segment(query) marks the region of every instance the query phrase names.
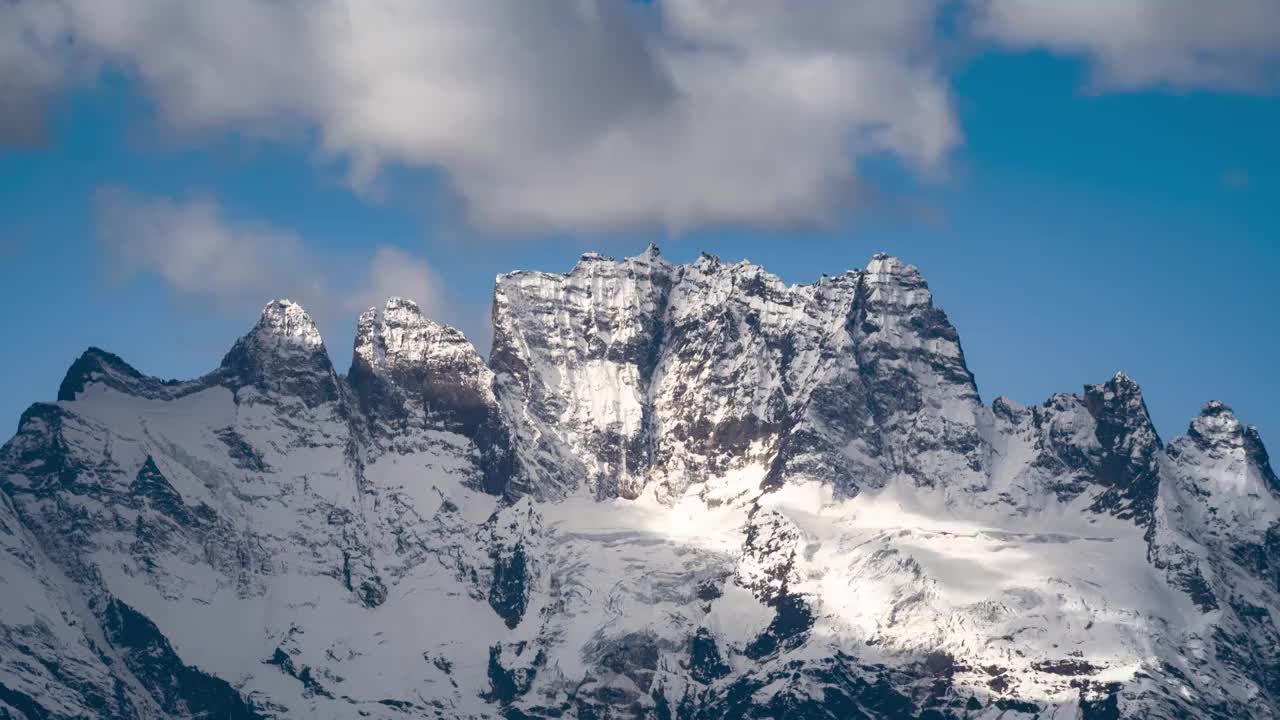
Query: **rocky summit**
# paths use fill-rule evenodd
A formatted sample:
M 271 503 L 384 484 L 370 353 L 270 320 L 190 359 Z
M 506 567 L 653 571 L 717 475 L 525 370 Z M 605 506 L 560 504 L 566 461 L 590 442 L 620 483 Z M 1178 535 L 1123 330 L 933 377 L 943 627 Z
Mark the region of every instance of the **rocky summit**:
M 493 304 L 493 349 L 486 362 L 459 331 L 428 319 L 412 301 L 395 297 L 360 316 L 349 373 L 339 374 L 315 325 L 298 304 L 275 300 L 211 373 L 187 382 L 148 378 L 114 354 L 91 348 L 72 364 L 54 402 L 32 405 L 0 454 L 0 718 L 651 718 L 655 720 L 966 718 L 1280 718 L 1280 484 L 1258 434 L 1220 402 L 1209 402 L 1184 435 L 1167 443 L 1154 431 L 1138 384 L 1123 374 L 1029 407 L 1001 398 L 984 406 L 954 329 L 915 266 L 878 254 L 863 269 L 791 286 L 758 266 L 705 256 L 688 265 L 671 264 L 654 248 L 622 261 L 587 253 L 568 273 L 516 272 L 498 277 Z

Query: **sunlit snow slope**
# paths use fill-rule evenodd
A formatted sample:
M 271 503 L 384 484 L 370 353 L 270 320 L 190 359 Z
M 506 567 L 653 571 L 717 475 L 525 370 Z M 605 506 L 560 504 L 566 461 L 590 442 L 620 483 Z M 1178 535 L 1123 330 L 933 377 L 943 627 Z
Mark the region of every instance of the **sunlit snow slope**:
M 1153 429 L 1137 384 L 1124 374 L 1030 408 L 1002 399 L 983 406 L 956 333 L 915 267 L 879 254 L 863 269 L 791 286 L 757 266 L 709 257 L 674 266 L 653 249 L 622 261 L 586 254 L 568 274 L 517 272 L 497 278 L 493 352 L 486 363 L 459 332 L 425 318 L 414 303 L 396 297 L 360 316 L 350 373 L 339 376 L 314 325 L 298 304 L 276 300 L 212 373 L 191 381 L 146 378 L 116 356 L 90 348 L 71 367 L 55 402 L 32 405 L 0 455 L 0 718 L 968 718 L 1280 718 L 1280 486 L 1257 433 L 1211 401 L 1182 437 L 1164 444 Z

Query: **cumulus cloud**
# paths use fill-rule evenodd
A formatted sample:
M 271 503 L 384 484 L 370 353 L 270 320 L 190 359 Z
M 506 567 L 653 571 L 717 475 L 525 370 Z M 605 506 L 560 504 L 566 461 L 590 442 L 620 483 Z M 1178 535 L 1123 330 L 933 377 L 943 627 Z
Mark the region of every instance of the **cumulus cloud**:
M 818 223 L 848 203 L 857 187 L 853 163 L 865 154 L 889 152 L 925 171 L 936 169 L 959 137 L 947 90 L 929 50 L 935 10 L 927 0 L 813 0 L 800 4 L 775 0 L 667 0 L 653 4 L 605 0 L 550 2 L 476 2 L 472 0 L 16 0 L 17 7 L 36 3 L 56 8 L 63 30 L 83 55 L 136 75 L 164 119 L 177 128 L 233 127 L 275 134 L 290 126 L 314 133 L 322 149 L 348 166 L 354 183 L 370 182 L 388 163 L 440 170 L 472 220 L 481 225 L 522 231 L 604 229 L 654 225 L 682 228 L 710 223 Z
M 376 247 L 371 257 L 360 259 L 327 257 L 307 245 L 298 234 L 262 223 L 232 218 L 212 199 L 198 197 L 180 201 L 143 195 L 117 188 L 105 188 L 98 191 L 96 222 L 99 243 L 116 278 L 122 282 L 141 275 L 156 277 L 175 292 L 213 303 L 225 311 L 240 314 L 275 297 L 286 296 L 302 303 L 321 325 L 348 322 L 360 311 L 395 295 L 415 299 L 429 315 L 445 312 L 438 276 L 424 260 L 394 247 Z
M 301 133 L 363 188 L 390 165 L 437 170 L 475 225 L 522 232 L 614 230 L 658 225 L 677 230 L 717 224 L 786 225 L 822 223 L 864 199 L 857 171 L 860 159 L 883 153 L 898 158 L 922 174 L 938 173 L 960 138 L 948 81 L 938 58 L 940 14 L 958 5 L 983 38 L 1007 45 L 1081 55 L 1093 63 L 1102 90 L 1152 86 L 1261 88 L 1274 79 L 1279 6 L 1274 0 L 1074 0 L 1068 3 L 1033 0 L 661 0 L 651 3 L 605 0 L 519 1 L 413 0 L 0 0 L 0 49 L 7 71 L 0 81 L 14 136 L 31 132 L 52 86 L 108 66 L 129 73 L 154 102 L 158 115 L 178 130 L 225 129 L 251 134 Z
M 1273 0 L 1231 0 L 1217 3 L 1200 0 L 1073 0 L 1069 2 L 1044 2 L 1040 0 L 979 0 L 976 8 L 979 30 L 987 36 L 1014 48 L 1043 48 L 1057 53 L 1082 56 L 1091 63 L 1097 90 L 1131 90 L 1154 86 L 1178 89 L 1212 89 L 1246 91 L 1273 91 L 1280 88 L 1280 4 Z

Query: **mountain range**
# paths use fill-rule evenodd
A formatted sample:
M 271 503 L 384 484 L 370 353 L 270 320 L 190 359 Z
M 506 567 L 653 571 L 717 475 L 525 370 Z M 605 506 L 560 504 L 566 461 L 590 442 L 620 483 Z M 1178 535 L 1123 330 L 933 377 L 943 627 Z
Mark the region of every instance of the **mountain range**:
M 300 305 L 277 299 L 209 374 L 183 382 L 147 377 L 113 354 L 92 347 L 71 365 L 54 402 L 33 404 L 0 454 L 0 718 L 543 718 L 691 720 L 753 719 L 1280 718 L 1280 485 L 1259 435 L 1221 402 L 1208 402 L 1181 437 L 1166 441 L 1155 431 L 1138 385 L 1124 373 L 1028 407 L 1000 397 L 984 405 L 955 330 L 916 267 L 879 253 L 864 268 L 792 286 L 758 266 L 705 256 L 688 265 L 671 264 L 654 247 L 622 261 L 586 253 L 567 274 L 516 271 L 496 279 L 492 349 L 487 362 L 460 331 L 426 318 L 414 302 L 397 297 L 360 315 L 349 372 L 339 374 L 315 325 Z

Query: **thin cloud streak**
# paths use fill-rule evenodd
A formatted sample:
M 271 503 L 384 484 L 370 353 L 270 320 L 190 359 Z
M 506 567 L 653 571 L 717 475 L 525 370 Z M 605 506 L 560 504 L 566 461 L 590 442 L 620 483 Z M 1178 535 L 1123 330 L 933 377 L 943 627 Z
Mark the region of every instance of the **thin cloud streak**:
M 391 295 L 414 299 L 428 315 L 439 318 L 452 315 L 439 277 L 426 261 L 396 247 L 377 246 L 370 257 L 353 262 L 350 258 L 325 258 L 294 232 L 263 223 L 232 218 L 210 197 L 195 197 L 183 200 L 141 195 L 118 187 L 101 188 L 95 197 L 97 240 L 113 279 L 126 283 L 140 276 L 151 276 L 182 296 L 207 302 L 225 315 L 244 315 L 276 297 L 288 297 L 303 304 L 321 326 L 346 327 L 365 308 L 381 305 Z

